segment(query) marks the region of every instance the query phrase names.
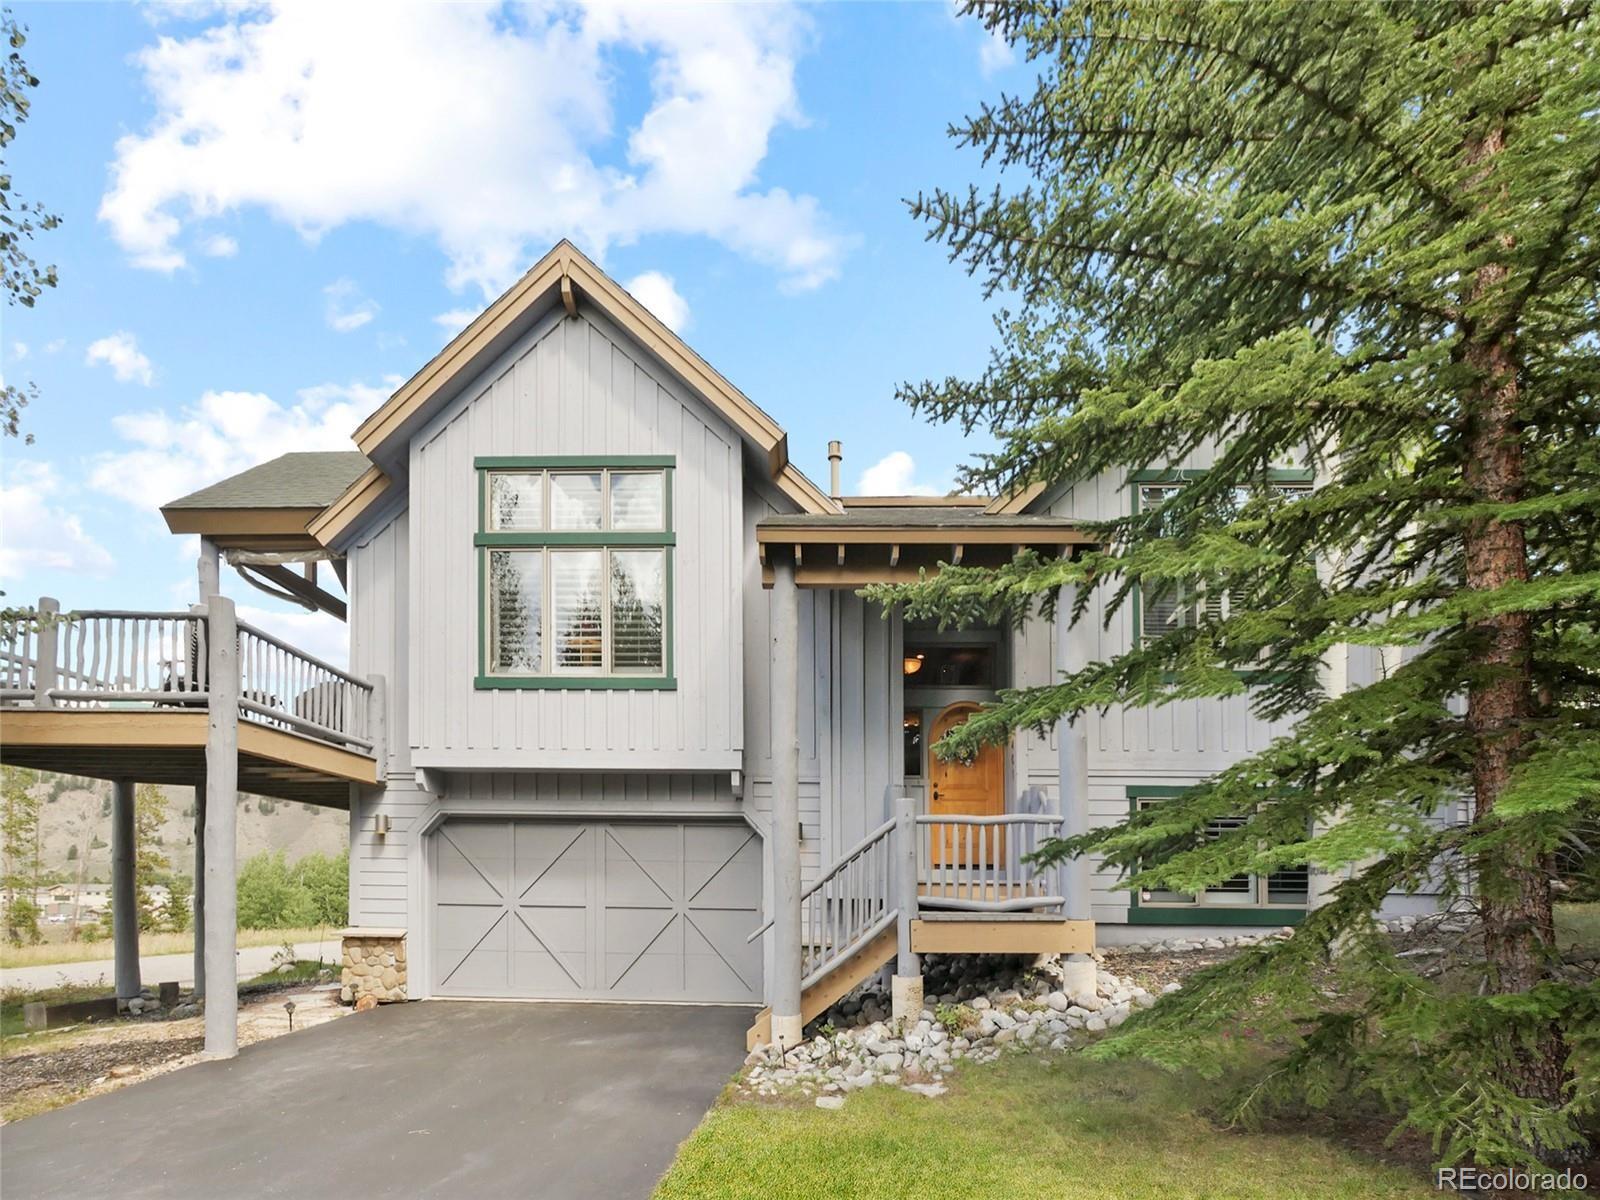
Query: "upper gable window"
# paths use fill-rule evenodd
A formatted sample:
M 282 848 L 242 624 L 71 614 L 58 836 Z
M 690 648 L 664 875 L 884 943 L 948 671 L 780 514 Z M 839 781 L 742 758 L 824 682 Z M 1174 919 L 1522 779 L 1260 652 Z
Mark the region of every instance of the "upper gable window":
M 479 688 L 672 688 L 671 590 L 674 535 L 671 526 L 671 457 L 598 458 L 478 458 L 480 509 L 476 541 L 480 587 Z

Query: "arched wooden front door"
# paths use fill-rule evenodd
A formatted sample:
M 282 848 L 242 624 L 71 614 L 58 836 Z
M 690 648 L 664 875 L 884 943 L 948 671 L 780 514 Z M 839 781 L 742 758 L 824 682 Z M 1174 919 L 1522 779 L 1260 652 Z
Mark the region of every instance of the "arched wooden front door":
M 930 751 L 930 784 L 928 808 L 932 815 L 950 814 L 996 816 L 1004 813 L 1004 757 L 1002 745 L 985 745 L 971 761 L 944 761 Z M 1004 859 L 1004 832 L 999 826 L 934 825 L 932 847 L 934 865 L 992 865 Z M 928 744 L 933 747 L 950 730 L 964 723 L 981 706 L 971 702 L 957 702 L 939 713 L 933 723 Z

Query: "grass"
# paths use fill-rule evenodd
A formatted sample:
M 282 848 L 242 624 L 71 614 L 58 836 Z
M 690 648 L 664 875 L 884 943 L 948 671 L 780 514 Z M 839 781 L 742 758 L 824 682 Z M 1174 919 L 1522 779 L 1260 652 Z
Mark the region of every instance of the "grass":
M 292 971 L 269 970 L 248 980 L 241 981 L 239 985 L 241 993 L 248 990 L 265 989 L 285 985 L 294 985 L 316 981 L 326 971 L 337 977 L 339 965 L 311 960 L 295 960 Z
M 111 959 L 113 955 L 112 943 L 108 938 L 95 942 L 46 942 L 39 945 L 16 947 L 0 941 L 0 967 L 9 968 L 39 966 Z M 273 930 L 238 930 L 238 947 L 277 946 L 287 940 L 294 943 L 336 940 L 339 932 L 335 926 Z M 193 933 L 141 933 L 140 948 L 141 956 L 189 953 L 193 950 Z
M 13 1037 L 24 1032 L 23 1005 L 28 1002 L 41 1001 L 52 1004 L 99 998 L 110 994 L 111 988 L 100 985 L 64 985 L 45 989 L 8 989 L 0 994 L 0 1039 Z
M 1600 902 L 1556 904 L 1556 924 L 1558 945 L 1565 948 L 1572 944 L 1590 952 L 1600 953 Z
M 1416 1200 L 1436 1195 L 1428 1180 L 1408 1170 L 1381 1164 L 1312 1136 L 1236 1132 L 1219 1129 L 1197 1112 L 1205 1087 L 1142 1064 L 1096 1064 L 1072 1054 L 1049 1060 L 1019 1055 L 986 1066 L 965 1066 L 954 1075 L 950 1093 L 934 1100 L 882 1086 L 851 1094 L 842 1110 L 731 1101 L 718 1106 L 683 1145 L 655 1194 L 656 1200 L 761 1198 L 765 1200 L 867 1200 L 892 1195 L 930 1195 L 949 1200 L 1050 1196 L 1070 1200 Z

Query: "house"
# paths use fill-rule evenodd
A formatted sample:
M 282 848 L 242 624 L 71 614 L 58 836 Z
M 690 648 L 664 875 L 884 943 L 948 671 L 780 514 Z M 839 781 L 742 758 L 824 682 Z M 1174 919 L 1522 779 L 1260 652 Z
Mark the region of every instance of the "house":
M 210 772 L 203 854 L 232 854 L 225 799 L 235 785 L 350 810 L 351 987 L 385 996 L 665 1001 L 764 1005 L 750 1039 L 792 1042 L 833 997 L 894 962 L 897 1009 L 920 1008 L 919 953 L 1061 951 L 1081 976 L 1096 941 L 1295 924 L 1316 900 L 1321 882 L 1303 870 L 1234 879 L 1198 895 L 1124 892 L 1090 862 L 1039 870 L 1025 859 L 1043 837 L 1111 821 L 1170 796 L 1281 734 L 1239 698 L 1109 710 L 1045 737 L 1022 735 L 967 762 L 941 763 L 929 747 L 1002 688 L 1040 683 L 1193 615 L 1181 605 L 1129 605 L 1105 625 L 1098 604 L 1068 633 L 1036 617 L 1020 627 L 939 631 L 878 610 L 857 589 L 952 563 L 1000 563 L 1024 546 L 1055 556 L 1092 544 L 1083 523 L 1155 499 L 1205 462 L 992 498 L 841 496 L 837 442 L 827 490 L 794 467 L 783 429 L 571 245 L 561 242 L 354 431 L 354 452 L 286 455 L 164 508 L 171 530 L 201 536 L 202 629 L 176 613 L 165 659 L 132 693 L 168 706 L 167 722 L 236 711 L 236 746 L 214 730 L 189 745 L 188 773 Z M 260 587 L 349 619 L 349 670 L 321 663 L 234 620 L 216 585 L 221 555 Z M 82 637 L 54 699 L 97 696 Z M 231 883 L 215 864 L 204 874 L 206 919 L 231 911 Z M 163 771 L 158 754 L 129 752 L 99 772 Z M 1382 665 L 1354 649 L 1329 670 L 1355 678 Z M 1310 488 L 1311 472 L 1286 464 L 1274 486 Z M 323 564 L 345 584 L 346 603 L 319 584 Z M 10 740 L 7 761 L 48 760 Z M 89 759 L 92 730 L 72 745 Z M 5 693 L 31 696 L 32 676 Z M 41 659 L 23 646 L 4 661 Z

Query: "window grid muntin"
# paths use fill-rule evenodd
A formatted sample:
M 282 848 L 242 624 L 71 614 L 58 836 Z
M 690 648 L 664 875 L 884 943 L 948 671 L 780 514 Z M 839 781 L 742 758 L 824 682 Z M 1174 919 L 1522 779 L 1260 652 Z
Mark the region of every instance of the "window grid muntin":
M 612 465 L 581 459 L 523 460 L 495 458 L 477 460 L 480 482 L 477 544 L 481 587 L 480 687 L 500 682 L 536 686 L 550 682 L 594 680 L 598 686 L 636 682 L 642 687 L 673 686 L 672 615 L 673 568 L 672 491 L 673 463 L 668 457 L 646 456 Z M 541 563 L 540 650 L 543 668 L 538 674 L 499 669 L 492 624 L 494 579 L 489 555 L 500 550 L 540 555 Z M 657 668 L 614 668 L 612 640 L 614 617 L 611 593 L 612 551 L 653 552 L 660 556 L 660 632 Z M 600 551 L 601 656 L 599 667 L 564 667 L 557 664 L 552 556 L 566 550 Z M 550 476 L 568 474 L 601 474 L 600 529 L 556 529 L 552 520 Z M 494 474 L 539 475 L 541 529 L 505 530 L 495 527 L 491 510 Z M 659 479 L 659 518 L 656 529 L 612 528 L 611 476 L 652 475 Z
M 1137 895 L 1137 906 L 1144 909 L 1168 909 L 1191 912 L 1200 910 L 1231 911 L 1278 910 L 1305 911 L 1309 900 L 1309 867 L 1283 869 L 1266 875 L 1243 875 L 1208 887 L 1200 894 L 1170 892 L 1164 889 L 1141 888 Z M 1275 901 L 1271 899 L 1272 881 L 1280 876 L 1298 876 L 1305 877 L 1305 888 L 1299 901 Z M 1208 823 L 1206 838 L 1212 839 L 1243 824 L 1245 818 L 1218 818 Z M 1247 902 L 1207 899 L 1220 895 L 1238 895 L 1238 890 L 1229 890 L 1234 880 L 1249 880 L 1251 899 Z M 1168 796 L 1134 796 L 1137 812 L 1168 802 Z

